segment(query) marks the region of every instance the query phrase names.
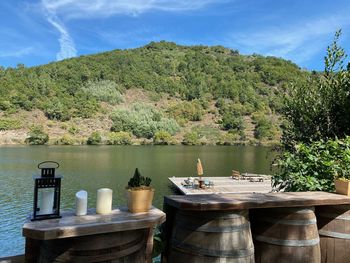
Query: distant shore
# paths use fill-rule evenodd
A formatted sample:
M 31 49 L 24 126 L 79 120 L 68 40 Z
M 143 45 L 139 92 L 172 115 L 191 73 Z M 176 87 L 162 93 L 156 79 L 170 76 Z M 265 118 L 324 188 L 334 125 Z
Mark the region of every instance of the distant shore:
M 107 139 L 103 138 L 101 143 L 94 144 L 88 146 L 101 145 L 107 145 L 111 146 L 122 145 L 174 145 L 197 146 L 201 145 L 204 146 L 246 146 L 275 146 L 279 145 L 279 141 L 259 141 L 255 140 L 243 141 L 236 141 L 228 143 L 226 142 L 205 141 L 203 140 L 195 144 L 187 144 L 175 139 L 170 143 L 156 143 L 151 139 L 147 139 L 143 138 L 139 139 L 132 139 L 130 143 L 126 144 L 117 144 L 113 145 L 109 143 Z M 21 130 L 0 131 L 0 146 L 13 145 L 26 145 L 31 146 L 25 142 L 25 141 L 28 136 L 26 131 Z M 70 144 L 62 143 L 61 138 L 57 137 L 50 137 L 49 141 L 43 145 L 70 146 L 77 146 L 88 145 L 87 142 L 88 138 L 80 137 L 73 138 Z

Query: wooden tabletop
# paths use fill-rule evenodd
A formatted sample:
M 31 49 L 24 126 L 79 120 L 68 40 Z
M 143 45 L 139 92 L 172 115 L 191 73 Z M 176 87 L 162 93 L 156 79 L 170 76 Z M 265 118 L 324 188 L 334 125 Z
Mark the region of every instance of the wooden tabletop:
M 177 195 L 167 196 L 164 200 L 165 204 L 182 210 L 196 210 L 200 211 L 217 210 L 230 210 L 243 209 L 262 208 L 285 207 L 315 206 L 322 205 L 331 205 L 350 204 L 350 196 L 336 194 L 324 192 L 280 192 L 278 193 L 247 193 L 227 194 L 195 195 Z
M 153 227 L 164 222 L 166 217 L 162 211 L 156 208 L 152 207 L 149 212 L 143 213 L 132 213 L 128 212 L 126 207 L 125 207 L 113 210 L 111 214 L 105 215 L 101 215 L 95 214 L 94 210 L 89 211 L 88 215 L 82 216 L 75 216 L 73 212 L 62 213 L 62 217 L 63 218 L 29 222 L 25 223 L 23 227 L 23 236 L 34 239 L 45 240 L 63 238 L 82 236 L 106 233 L 139 229 Z
M 236 180 L 231 177 L 202 177 L 202 181 L 207 180 L 213 182 L 213 187 L 207 187 L 203 189 L 196 187 L 185 187 L 182 183 L 189 178 L 181 177 L 172 177 L 168 179 L 177 187 L 177 189 L 181 192 L 186 195 L 209 194 L 217 194 L 240 193 L 254 193 L 252 192 L 261 193 L 268 193 L 272 191 L 271 180 L 266 180 L 266 179 L 262 182 L 251 182 L 248 179 L 244 180 Z M 199 181 L 198 176 L 193 178 Z

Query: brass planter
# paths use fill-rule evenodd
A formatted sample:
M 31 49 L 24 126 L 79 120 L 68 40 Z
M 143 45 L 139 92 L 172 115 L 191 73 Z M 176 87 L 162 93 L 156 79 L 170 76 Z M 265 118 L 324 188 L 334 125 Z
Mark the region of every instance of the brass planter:
M 350 181 L 345 180 L 347 181 L 336 179 L 334 180 L 336 191 L 336 193 L 344 195 L 350 196 Z
M 133 213 L 147 212 L 151 208 L 155 190 L 152 188 L 148 189 L 128 189 L 126 190 L 128 210 Z

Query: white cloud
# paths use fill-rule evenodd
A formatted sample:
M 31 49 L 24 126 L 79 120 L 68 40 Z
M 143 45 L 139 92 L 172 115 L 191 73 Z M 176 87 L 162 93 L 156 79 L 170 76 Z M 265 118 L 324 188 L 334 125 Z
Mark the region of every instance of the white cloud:
M 311 59 L 313 55 L 324 49 L 329 43 L 330 37 L 340 28 L 350 25 L 350 19 L 346 16 L 335 16 L 327 18 L 317 19 L 310 21 L 296 23 L 293 25 L 269 27 L 257 32 L 235 34 L 234 36 L 231 35 L 227 44 L 232 47 L 237 48 L 247 53 L 258 53 L 266 55 L 270 55 L 290 59 L 298 63 L 302 63 Z
M 77 55 L 77 51 L 75 47 L 75 44 L 67 29 L 66 29 L 64 25 L 61 21 L 56 14 L 55 10 L 48 7 L 47 8 L 44 4 L 45 10 L 44 8 L 45 12 L 48 22 L 60 33 L 59 44 L 60 42 L 60 50 L 56 55 L 57 60 L 60 60 L 72 57 L 74 57 Z
M 56 56 L 57 60 L 62 60 L 67 58 L 74 57 L 77 55 L 77 50 L 76 52 L 75 44 L 68 31 L 63 24 L 59 19 L 54 13 L 48 12 L 47 14 L 47 18 L 50 24 L 51 24 L 59 31 L 60 35 L 59 41 L 60 45 L 60 50 L 57 54 Z
M 108 0 L 41 0 L 41 2 L 49 23 L 60 33 L 59 44 L 60 42 L 60 50 L 57 54 L 57 60 L 63 59 L 76 56 L 77 52 L 73 38 L 70 35 L 68 30 L 63 23 L 60 17 L 64 17 L 66 19 L 79 19 L 102 18 L 114 15 L 136 15 L 154 10 L 170 12 L 176 12 L 194 10 L 202 8 L 210 4 L 215 3 L 225 2 L 229 0 L 120 0 L 116 1 Z
M 120 0 L 116 1 L 106 0 L 97 0 L 93 1 L 89 0 L 41 0 L 46 9 L 53 11 L 68 18 L 79 18 L 102 17 L 121 14 L 134 15 L 141 14 L 153 10 L 176 12 L 200 9 L 210 4 L 226 2 L 229 0 Z

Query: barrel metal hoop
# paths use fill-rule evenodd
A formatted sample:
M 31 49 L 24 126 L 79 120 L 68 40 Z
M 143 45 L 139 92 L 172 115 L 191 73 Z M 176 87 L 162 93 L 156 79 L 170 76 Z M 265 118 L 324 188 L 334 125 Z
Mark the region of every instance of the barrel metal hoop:
M 226 251 L 218 250 L 220 251 L 208 249 L 202 247 L 198 247 L 194 245 L 188 244 L 177 240 L 173 240 L 172 245 L 173 249 L 183 252 L 198 255 L 216 257 L 226 257 L 237 258 L 246 257 L 254 255 L 254 247 L 252 247 L 244 249 L 233 249 Z
M 258 235 L 254 237 L 254 239 L 259 241 L 271 244 L 283 246 L 300 247 L 309 246 L 313 246 L 319 244 L 319 238 L 312 239 L 308 240 L 288 240 L 280 239 L 269 237 Z
M 218 226 L 204 226 L 206 225 L 199 226 L 195 224 L 190 224 L 182 222 L 177 222 L 176 226 L 181 228 L 184 229 L 196 231 L 200 232 L 215 233 L 224 233 L 238 232 L 245 229 L 250 229 L 250 223 L 248 222 L 240 225 L 234 226 L 234 225 L 222 227 Z
M 278 209 L 277 212 L 281 212 L 286 213 L 286 212 L 300 214 L 305 214 L 314 213 L 315 209 L 314 207 L 306 207 L 302 208 L 294 207 L 296 208 L 290 207 L 288 208 Z
M 284 225 L 312 225 L 317 223 L 316 218 L 307 220 L 296 220 L 278 219 L 272 218 L 264 216 L 260 216 L 262 217 L 259 217 L 258 221 L 260 221 L 272 223 L 276 223 Z
M 350 240 L 350 234 L 341 233 L 337 232 L 323 230 L 319 230 L 319 235 L 329 237 L 337 238 L 341 239 L 345 239 Z
M 350 215 L 341 215 L 334 213 L 319 213 L 318 215 L 321 217 L 325 218 L 336 219 L 350 221 Z

